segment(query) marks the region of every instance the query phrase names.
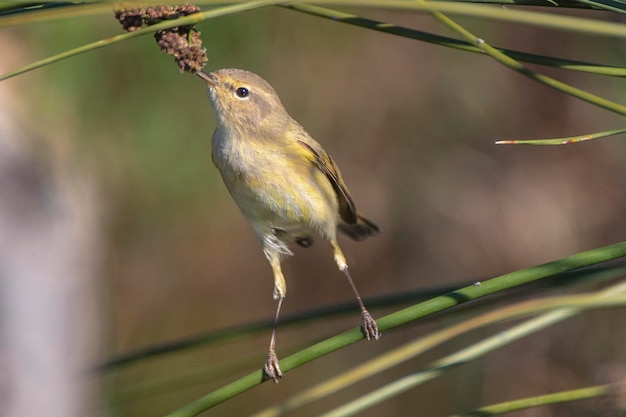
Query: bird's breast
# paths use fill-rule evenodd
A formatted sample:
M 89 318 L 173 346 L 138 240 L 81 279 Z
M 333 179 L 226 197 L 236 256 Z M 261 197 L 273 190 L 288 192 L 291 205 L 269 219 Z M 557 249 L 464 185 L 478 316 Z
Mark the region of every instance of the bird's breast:
M 324 174 L 302 154 L 298 152 L 299 148 L 286 145 L 229 137 L 217 130 L 213 139 L 213 157 L 227 188 L 242 211 L 256 230 L 272 228 L 282 228 L 295 236 L 312 230 L 326 235 L 336 228 L 338 214 L 337 199 L 330 183 Z

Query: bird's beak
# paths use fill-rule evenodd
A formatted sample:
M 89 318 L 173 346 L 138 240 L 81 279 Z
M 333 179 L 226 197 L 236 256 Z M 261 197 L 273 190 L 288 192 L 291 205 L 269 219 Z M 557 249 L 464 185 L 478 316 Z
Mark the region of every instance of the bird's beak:
M 217 79 L 212 73 L 208 73 L 200 71 L 195 73 L 198 76 L 208 84 L 211 86 L 215 86 L 219 83 Z

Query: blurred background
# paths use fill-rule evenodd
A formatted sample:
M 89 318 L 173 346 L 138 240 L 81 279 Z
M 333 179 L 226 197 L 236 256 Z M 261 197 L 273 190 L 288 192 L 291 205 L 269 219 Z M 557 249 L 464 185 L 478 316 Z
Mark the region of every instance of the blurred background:
M 0 83 L 0 211 L 0 312 L 0 352 L 17 351 L 40 385 L 20 380 L 19 359 L 0 358 L 0 401 L 8 406 L 7 415 L 34 415 L 38 403 L 63 415 L 161 416 L 263 365 L 270 331 L 222 344 L 201 346 L 107 371 L 86 371 L 115 356 L 233 326 L 272 319 L 274 309 L 272 273 L 254 233 L 231 199 L 210 159 L 210 138 L 216 123 L 204 83 L 190 74 L 180 74 L 172 58 L 163 54 L 149 35 L 81 55 Z M 466 284 L 623 240 L 626 236 L 626 145 L 622 137 L 558 147 L 495 146 L 495 140 L 563 137 L 623 127 L 623 118 L 539 85 L 484 57 L 353 27 L 275 7 L 216 19 L 198 25 L 209 59 L 207 69 L 234 67 L 255 71 L 272 84 L 288 110 L 337 161 L 359 209 L 384 229 L 378 237 L 359 243 L 340 240 L 363 298 Z M 399 416 L 417 410 L 424 416 L 442 416 L 495 402 L 604 382 L 604 372 L 625 362 L 623 309 L 583 314 L 364 412 L 362 416 Z M 358 343 L 287 374 L 279 385 L 265 384 L 213 410 L 206 415 L 247 415 L 453 320 L 444 317 L 386 332 L 378 343 Z M 5 28 L 0 31 L 0 71 L 5 72 L 55 53 L 123 32 L 111 13 Z M 621 41 L 459 17 L 457 21 L 494 46 L 626 67 L 626 49 Z M 283 307 L 282 316 L 353 301 L 352 291 L 334 264 L 330 247 L 319 238 L 311 249 L 294 248 L 296 255 L 283 263 L 290 294 Z M 279 358 L 359 324 L 356 302 L 352 312 L 325 321 L 278 327 Z M 313 416 L 408 373 L 482 335 L 453 342 L 395 369 L 299 410 L 299 416 Z M 625 80 L 542 68 L 543 72 L 617 102 L 626 102 Z M 428 15 L 363 9 L 350 11 L 375 19 L 450 36 Z M 541 408 L 541 415 L 604 415 L 598 402 Z M 75 391 L 62 408 L 51 408 L 66 385 Z M 38 353 L 51 356 L 62 370 L 37 366 Z M 614 13 L 566 12 L 622 22 Z M 36 401 L 24 400 L 43 387 L 47 395 Z M 400 307 L 370 310 L 376 318 Z M 11 271 L 30 271 L 18 280 Z M 538 409 L 515 415 L 536 416 Z

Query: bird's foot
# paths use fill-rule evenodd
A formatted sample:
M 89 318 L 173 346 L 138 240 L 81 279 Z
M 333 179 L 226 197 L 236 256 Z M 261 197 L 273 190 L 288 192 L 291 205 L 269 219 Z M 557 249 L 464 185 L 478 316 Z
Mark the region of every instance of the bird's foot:
M 377 324 L 376 322 L 367 310 L 364 309 L 362 312 L 362 330 L 367 340 L 378 340 L 382 335 L 382 333 L 379 333 Z
M 264 366 L 264 373 L 268 378 L 270 378 L 277 384 L 283 376 L 283 374 L 279 366 L 279 361 L 275 352 L 270 351 L 267 356 L 267 359 Z

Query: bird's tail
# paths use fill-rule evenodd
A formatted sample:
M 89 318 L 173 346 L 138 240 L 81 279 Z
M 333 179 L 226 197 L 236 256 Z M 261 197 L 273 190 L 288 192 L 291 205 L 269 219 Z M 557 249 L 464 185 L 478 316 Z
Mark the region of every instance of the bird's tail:
M 359 241 L 363 240 L 371 236 L 374 236 L 380 232 L 379 227 L 374 223 L 368 219 L 359 214 L 357 216 L 357 222 L 353 224 L 345 223 L 347 222 L 340 221 L 338 227 L 340 231 L 354 240 Z

